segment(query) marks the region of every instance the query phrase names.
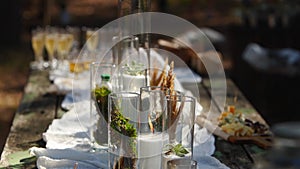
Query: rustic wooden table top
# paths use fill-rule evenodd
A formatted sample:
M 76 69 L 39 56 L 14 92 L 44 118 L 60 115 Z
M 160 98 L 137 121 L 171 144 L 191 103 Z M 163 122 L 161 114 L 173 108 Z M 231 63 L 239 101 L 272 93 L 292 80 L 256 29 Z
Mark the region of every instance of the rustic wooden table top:
M 0 167 L 9 168 L 36 168 L 36 160 L 29 155 L 28 149 L 34 146 L 44 147 L 45 143 L 42 138 L 42 133 L 46 131 L 53 119 L 61 117 L 64 112 L 60 107 L 61 102 L 63 99 L 64 95 L 57 92 L 55 86 L 48 80 L 48 71 L 32 71 L 29 77 L 25 90 L 23 98 L 14 118 L 10 133 L 7 139 L 6 144 L 2 153 Z M 256 159 L 266 151 L 253 144 L 233 144 L 216 136 L 216 152 L 212 155 L 232 169 L 250 169 L 255 163 Z M 227 104 L 231 104 L 234 99 L 238 107 L 242 107 L 251 113 L 258 114 L 257 112 L 243 95 L 234 83 L 229 79 L 227 79 Z M 200 103 L 203 107 L 203 111 L 204 113 L 208 111 L 211 104 L 215 104 L 211 99 L 209 79 L 203 78 L 201 83 L 197 86 L 200 93 Z M 185 88 L 192 91 L 195 90 L 195 85 L 187 84 L 182 84 Z M 215 113 L 220 113 L 218 109 Z

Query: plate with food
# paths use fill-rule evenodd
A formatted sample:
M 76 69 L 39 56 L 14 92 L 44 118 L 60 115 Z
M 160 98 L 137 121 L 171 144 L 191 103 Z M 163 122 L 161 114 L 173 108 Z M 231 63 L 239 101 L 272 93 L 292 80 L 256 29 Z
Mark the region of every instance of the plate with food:
M 227 106 L 227 110 L 222 112 L 217 118 L 216 120 L 209 120 L 204 116 L 198 116 L 196 122 L 203 127 L 207 128 L 211 132 L 220 137 L 230 142 L 235 143 L 253 143 L 263 148 L 268 148 L 272 146 L 272 134 L 269 129 L 269 127 L 263 119 L 257 118 L 249 117 L 244 113 L 240 111 L 236 110 L 235 106 Z

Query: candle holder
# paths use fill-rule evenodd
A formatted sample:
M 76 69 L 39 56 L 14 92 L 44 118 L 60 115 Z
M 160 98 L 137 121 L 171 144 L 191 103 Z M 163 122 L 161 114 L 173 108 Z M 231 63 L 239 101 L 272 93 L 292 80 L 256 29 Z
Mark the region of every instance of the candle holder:
M 120 22 L 119 26 L 120 34 L 120 38 L 123 38 L 124 36 L 133 35 L 137 35 L 138 37 L 138 47 L 140 47 L 144 49 L 146 53 L 146 58 L 142 61 L 146 62 L 145 65 L 148 69 L 150 66 L 150 35 L 147 33 L 150 32 L 151 27 L 150 22 L 151 24 L 151 18 L 149 17 L 146 18 L 142 17 L 138 18 L 133 22 L 129 20 L 128 21 L 128 17 L 124 17 Z M 151 0 L 118 0 L 118 11 L 119 17 L 121 17 L 132 14 L 136 13 L 149 12 L 150 10 L 151 4 Z
M 91 129 L 91 140 L 93 149 L 103 149 L 103 148 L 107 149 L 108 145 L 108 130 L 107 126 L 108 122 L 108 96 L 112 91 L 112 87 L 110 83 L 111 78 L 114 69 L 113 65 L 109 63 L 105 63 L 93 62 L 90 66 L 90 89 L 91 93 L 90 106 L 90 111 L 91 121 L 94 123 Z
M 145 69 L 147 65 L 148 64 L 144 62 L 148 59 L 144 58 L 140 55 L 138 43 L 138 38 L 134 36 L 123 39 L 119 44 L 120 52 L 119 56 L 121 56 L 122 63 L 121 61 L 120 65 L 121 69 L 120 70 L 121 73 L 122 89 L 124 91 L 139 92 L 140 87 L 146 86 L 146 78 L 144 72 Z
M 109 114 L 108 133 L 109 146 L 108 150 L 109 154 L 109 168 L 114 169 L 137 168 L 138 162 L 137 140 L 138 136 L 139 127 L 138 122 L 139 118 L 138 116 L 139 106 L 139 102 L 140 98 L 139 94 L 131 92 L 119 92 L 117 93 L 111 93 L 108 100 L 109 102 L 108 110 Z
M 164 147 L 163 160 L 166 169 L 166 165 L 169 160 L 178 159 L 192 159 L 193 147 L 194 126 L 195 112 L 195 97 L 185 96 L 181 93 L 171 94 L 171 95 L 167 96 L 167 112 L 168 116 L 167 121 L 167 131 L 169 139 L 169 143 Z
M 169 94 L 169 90 L 166 88 L 155 86 L 148 86 L 140 88 L 141 99 L 140 104 L 140 111 L 141 109 L 139 121 L 140 129 L 138 140 L 139 150 L 138 148 L 139 154 L 139 168 L 150 169 L 155 168 L 160 169 L 162 165 L 162 160 L 161 156 L 162 154 L 162 150 L 164 146 L 168 141 L 168 137 L 163 133 L 166 123 L 166 102 L 165 97 Z
M 121 68 L 122 90 L 125 91 L 135 92 L 139 92 L 140 88 L 144 86 L 146 86 L 146 78 L 144 72 L 143 64 L 133 62 L 130 64 L 126 64 Z

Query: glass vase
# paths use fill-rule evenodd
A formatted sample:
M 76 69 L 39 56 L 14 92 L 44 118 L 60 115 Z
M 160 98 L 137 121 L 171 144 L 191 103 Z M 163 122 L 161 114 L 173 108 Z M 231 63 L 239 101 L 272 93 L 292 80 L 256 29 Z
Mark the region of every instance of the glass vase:
M 92 147 L 94 150 L 101 149 L 107 149 L 108 145 L 108 126 L 107 128 L 108 122 L 108 94 L 112 92 L 111 88 L 105 91 L 101 88 L 102 77 L 101 79 L 102 74 L 103 75 L 107 75 L 111 77 L 113 72 L 113 65 L 109 63 L 105 63 L 93 62 L 90 66 L 90 89 L 91 93 L 90 106 L 90 111 L 91 121 L 93 124 L 91 130 L 91 137 Z
M 165 145 L 168 141 L 168 139 L 164 133 L 164 129 L 166 124 L 166 102 L 165 98 L 169 91 L 168 89 L 162 87 L 154 86 L 147 86 L 140 89 L 141 98 L 140 105 L 141 103 L 140 110 L 141 110 L 140 115 L 140 133 L 138 138 L 139 152 L 139 168 L 148 169 L 156 168 L 158 169 L 162 168 L 162 150 Z
M 195 112 L 195 97 L 185 96 L 179 92 L 175 93 L 177 94 L 172 94 L 166 97 L 167 103 L 167 126 L 168 144 L 164 148 L 163 158 L 164 168 L 167 168 L 167 162 L 171 160 L 178 159 L 192 159 L 193 147 L 194 128 Z
M 137 168 L 138 162 L 137 140 L 138 136 L 139 127 L 138 123 L 139 117 L 138 118 L 139 104 L 139 94 L 131 92 L 119 92 L 115 93 L 111 93 L 109 96 L 109 105 L 108 110 L 109 114 L 108 133 L 108 138 L 109 146 L 108 150 L 109 154 L 109 169 L 125 169 L 130 168 L 132 169 Z

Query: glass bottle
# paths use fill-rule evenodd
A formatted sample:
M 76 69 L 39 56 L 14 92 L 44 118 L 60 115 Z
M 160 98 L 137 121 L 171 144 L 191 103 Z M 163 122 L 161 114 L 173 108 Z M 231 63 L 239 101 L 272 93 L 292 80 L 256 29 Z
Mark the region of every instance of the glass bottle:
M 98 106 L 100 110 L 101 114 L 107 122 L 108 118 L 108 96 L 111 92 L 112 90 L 112 86 L 110 82 L 110 75 L 108 74 L 102 74 L 101 77 L 102 80 L 98 88 L 98 93 L 96 94 L 96 98 Z

